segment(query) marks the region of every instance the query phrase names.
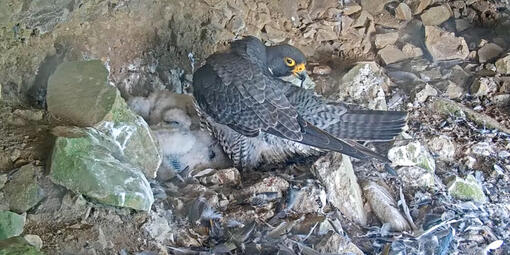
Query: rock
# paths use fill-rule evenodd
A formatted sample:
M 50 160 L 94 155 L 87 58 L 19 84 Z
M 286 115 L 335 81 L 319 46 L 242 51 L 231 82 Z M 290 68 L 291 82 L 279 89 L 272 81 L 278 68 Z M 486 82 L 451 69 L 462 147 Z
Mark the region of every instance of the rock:
M 330 67 L 326 65 L 318 65 L 320 66 L 315 66 L 313 69 L 313 74 L 321 75 L 325 75 L 330 74 L 332 70 L 331 67 Z
M 397 208 L 397 204 L 396 202 L 388 190 L 387 190 L 382 186 L 374 182 L 369 182 L 363 185 L 363 191 L 365 196 L 373 211 L 379 220 L 383 223 L 388 223 L 393 231 L 404 231 L 410 229 L 410 225 L 404 217 Z
M 338 2 L 333 0 L 312 0 L 310 4 L 309 9 L 310 15 L 313 19 L 322 17 L 326 12 L 328 9 L 335 8 L 338 6 Z M 290 7 L 286 6 L 285 5 L 284 9 Z M 291 1 L 288 3 L 296 3 L 292 1 Z
M 461 104 L 448 99 L 439 98 L 434 101 L 432 105 L 432 109 L 437 112 L 441 114 L 449 116 L 451 115 L 462 118 L 466 118 L 466 117 L 470 119 L 479 125 L 488 128 L 494 128 L 506 133 L 510 133 L 510 129 L 507 128 L 498 121 L 492 118 L 485 114 L 479 113 Z
M 12 161 L 7 153 L 2 151 L 1 153 L 0 151 L 0 172 L 11 170 L 13 166 L 13 162 Z
M 455 83 L 451 81 L 448 81 L 447 91 L 446 92 L 447 96 L 451 99 L 457 99 L 462 97 L 465 93 L 464 89 Z
M 63 119 L 74 125 L 83 126 L 92 126 L 104 119 L 107 114 L 111 111 L 116 100 L 116 88 L 108 84 L 108 71 L 99 60 L 92 60 L 90 61 L 83 61 L 69 62 L 59 65 L 53 75 L 51 75 L 48 81 L 48 91 L 47 97 L 48 111 L 54 115 Z
M 32 245 L 23 238 L 21 237 L 13 237 L 6 240 L 0 240 L 0 255 L 44 255 L 44 253 L 40 252 L 37 248 Z
M 437 136 L 431 139 L 428 143 L 429 147 L 433 153 L 437 154 L 441 160 L 449 161 L 453 161 L 454 160 L 455 152 L 455 145 L 451 138 L 443 135 L 439 136 Z
M 504 57 L 497 60 L 495 64 L 497 69 L 497 72 L 503 74 L 510 74 L 510 55 L 508 55 Z
M 399 4 L 395 10 L 395 16 L 397 19 L 404 20 L 408 21 L 412 19 L 412 12 L 409 6 L 403 2 Z
M 239 171 L 235 168 L 229 168 L 225 169 L 222 169 L 215 171 L 210 175 L 199 178 L 200 182 L 205 185 L 234 185 L 232 186 L 239 185 L 241 182 L 241 177 Z
M 381 110 L 386 110 L 387 106 L 383 87 L 387 81 L 380 67 L 374 62 L 362 62 L 352 68 L 342 77 L 341 84 L 342 87 L 339 90 L 339 96 L 341 100 L 353 99 L 354 103 L 360 104 L 370 109 Z
M 280 177 L 275 176 L 271 176 L 271 177 L 264 178 L 264 179 L 246 188 L 242 191 L 242 194 L 246 194 L 248 195 L 261 193 L 268 192 L 276 192 L 281 196 L 282 192 L 288 189 L 289 187 L 289 183 L 284 179 Z
M 319 42 L 329 41 L 338 40 L 338 33 L 333 30 L 333 27 L 325 27 L 325 26 L 318 29 L 315 35 L 315 40 Z
M 424 13 L 420 16 L 424 26 L 433 26 L 442 24 L 444 22 L 450 18 L 453 14 L 452 10 L 450 8 L 446 3 L 442 5 L 430 8 L 423 12 Z
M 411 187 L 425 187 L 430 188 L 434 186 L 435 182 L 434 173 L 431 172 L 421 167 L 413 166 L 408 167 L 401 167 L 396 169 L 397 174 L 405 185 Z
M 323 208 L 326 204 L 327 197 L 326 192 L 322 189 L 313 184 L 308 184 L 308 185 L 300 189 L 291 188 L 288 194 L 290 201 L 285 209 L 299 214 L 320 213 Z
M 386 65 L 390 64 L 395 63 L 408 58 L 401 50 L 396 47 L 392 45 L 389 45 L 384 48 L 378 51 L 379 56 Z
M 469 174 L 465 179 L 455 176 L 454 180 L 450 181 L 448 185 L 448 191 L 450 195 L 458 199 L 465 200 L 471 200 L 483 203 L 487 200 L 483 191 L 481 184 L 479 184 L 475 177 Z
M 315 245 L 315 250 L 321 254 L 340 254 L 361 255 L 365 254 L 354 244 L 350 241 L 348 237 L 339 235 L 335 232 L 331 231 L 321 238 L 319 243 Z
M 17 214 L 13 212 L 7 211 L 0 211 L 0 240 L 8 239 L 8 238 L 20 235 L 23 231 L 24 226 L 25 222 L 25 216 Z
M 360 5 L 355 2 L 350 2 L 341 10 L 343 10 L 343 14 L 348 16 L 358 12 L 362 9 Z
M 438 95 L 438 91 L 434 88 L 428 84 L 426 84 L 425 88 L 416 94 L 416 100 L 420 103 L 424 103 L 430 96 L 434 96 L 434 97 Z
M 372 14 L 372 15 L 376 15 L 382 12 L 384 9 L 385 4 L 389 2 L 389 0 L 361 0 L 361 5 L 363 8 L 363 10 L 365 10 Z
M 348 218 L 363 225 L 367 224 L 367 216 L 363 206 L 362 193 L 355 174 L 349 157 L 338 153 L 330 153 L 315 162 L 312 168 L 312 172 L 321 182 L 321 184 L 325 186 L 327 193 L 327 199 L 331 204 L 337 208 Z
M 166 211 L 159 208 L 156 209 L 158 210 L 149 212 L 150 217 L 147 222 L 143 224 L 142 229 L 144 229 L 149 235 L 151 237 L 155 240 L 161 243 L 173 239 L 173 230 L 169 223 L 167 219 L 172 217 L 171 211 Z
M 437 27 L 433 26 L 425 26 L 425 44 L 428 50 L 432 56 L 436 61 L 440 60 L 457 59 L 465 59 L 469 53 L 469 49 L 465 40 L 461 37 L 455 37 L 454 33 L 447 32 Z
M 487 43 L 478 50 L 478 54 L 479 62 L 481 63 L 485 63 L 492 60 L 497 57 L 503 52 L 503 48 L 502 48 L 498 45 L 494 43 Z
M 495 95 L 492 99 L 492 100 L 496 105 L 501 107 L 505 107 L 510 105 L 510 94 L 501 94 L 499 95 Z M 0 182 L 1 183 L 1 179 Z M 1 185 L 0 186 L 1 188 Z
M 492 94 L 496 92 L 498 88 L 498 84 L 495 80 L 494 77 L 480 77 L 479 79 L 475 80 L 471 86 L 470 90 L 471 94 L 478 97 L 485 96 Z
M 12 113 L 18 117 L 34 122 L 40 121 L 43 120 L 44 116 L 44 112 L 41 110 L 35 110 L 29 109 L 27 110 L 17 109 Z
M 282 31 L 273 24 L 270 23 L 265 25 L 264 28 L 266 32 L 266 34 L 267 40 L 268 40 L 274 43 L 281 43 L 286 39 L 286 35 L 284 31 Z
M 408 58 L 412 58 L 419 57 L 423 55 L 423 52 L 421 48 L 419 47 L 417 47 L 409 43 L 407 43 L 403 46 L 402 51 Z
M 41 239 L 38 235 L 34 235 L 28 234 L 30 235 L 26 235 L 23 237 L 30 245 L 34 246 L 37 250 L 40 250 L 41 249 L 43 245 L 43 241 Z
M 132 208 L 138 210 L 149 211 L 154 200 L 151 188 L 141 169 L 137 165 L 131 164 L 122 151 L 118 143 L 112 139 L 111 135 L 91 128 L 83 130 L 84 136 L 76 138 L 58 137 L 55 142 L 55 146 L 53 151 L 50 177 L 53 182 L 63 186 L 75 192 L 81 193 L 98 201 L 109 205 Z
M 362 27 L 365 28 L 369 20 L 373 20 L 374 19 L 372 15 L 367 11 L 365 9 L 361 11 L 360 15 L 356 20 L 351 26 L 351 27 L 356 28 Z
M 377 49 L 383 48 L 388 45 L 393 44 L 398 40 L 399 36 L 398 32 L 390 32 L 392 33 L 376 34 L 375 37 L 375 44 Z
M 241 16 L 236 15 L 231 18 L 231 19 L 227 24 L 226 28 L 235 34 L 240 32 L 244 29 L 246 25 Z
M 128 109 L 127 105 L 116 88 L 108 84 L 108 72 L 101 62 L 96 60 L 86 61 L 67 62 L 58 66 L 56 71 L 51 76 L 48 82 L 48 92 L 47 97 L 48 109 L 51 113 L 72 123 L 79 126 L 92 126 L 102 133 L 106 134 L 105 138 L 110 139 L 121 148 L 120 152 L 127 157 L 123 158 L 141 168 L 148 178 L 155 178 L 157 169 L 161 163 L 161 157 L 155 140 L 146 122 L 139 116 Z
M 41 201 L 45 197 L 44 193 L 42 189 L 38 183 L 38 176 L 42 170 L 37 168 L 31 164 L 28 164 L 23 166 L 11 176 L 11 180 L 5 185 L 4 190 L 5 195 L 7 200 L 9 204 L 10 210 L 19 213 L 23 213 L 27 211 L 33 207 Z
M 435 162 L 433 157 L 428 151 L 420 142 L 416 141 L 417 142 L 412 142 L 404 146 L 394 147 L 389 150 L 388 155 L 388 159 L 392 161 L 392 166 L 418 166 L 423 168 L 433 173 L 435 172 Z
M 418 5 L 414 10 L 414 15 L 422 13 L 423 11 L 424 10 L 431 4 L 433 0 L 419 0 L 419 4 Z
M 495 154 L 494 147 L 493 149 L 492 145 L 487 142 L 478 142 L 471 147 L 471 150 L 475 155 L 488 157 Z
M 0 174 L 0 191 L 3 188 L 8 179 L 8 178 L 7 174 Z

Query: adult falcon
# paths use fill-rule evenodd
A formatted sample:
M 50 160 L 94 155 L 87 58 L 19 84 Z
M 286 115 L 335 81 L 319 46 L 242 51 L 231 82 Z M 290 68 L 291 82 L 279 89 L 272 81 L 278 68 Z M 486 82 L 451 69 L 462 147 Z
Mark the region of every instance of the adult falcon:
M 312 91 L 304 89 L 282 80 L 278 77 L 294 75 L 303 80 L 306 76 L 306 59 L 301 51 L 294 47 L 286 44 L 267 47 L 258 39 L 252 36 L 232 42 L 229 50 L 209 56 L 205 64 L 193 74 L 193 93 L 197 110 L 203 122 L 216 138 L 237 167 L 242 168 L 256 168 L 267 164 L 271 165 L 285 162 L 293 157 L 315 155 L 323 151 L 335 151 L 360 159 L 375 158 L 387 162 L 386 158 L 357 143 L 356 141 L 386 141 L 391 140 L 400 133 L 406 121 L 406 112 L 392 111 L 350 110 L 341 103 L 329 102 L 316 95 Z

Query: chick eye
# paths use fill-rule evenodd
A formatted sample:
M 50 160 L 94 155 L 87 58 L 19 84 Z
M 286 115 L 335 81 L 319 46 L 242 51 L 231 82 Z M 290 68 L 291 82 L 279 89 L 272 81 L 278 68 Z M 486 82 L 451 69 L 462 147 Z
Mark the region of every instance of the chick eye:
M 295 64 L 295 62 L 292 58 L 286 57 L 285 60 L 286 65 L 289 66 L 294 66 Z

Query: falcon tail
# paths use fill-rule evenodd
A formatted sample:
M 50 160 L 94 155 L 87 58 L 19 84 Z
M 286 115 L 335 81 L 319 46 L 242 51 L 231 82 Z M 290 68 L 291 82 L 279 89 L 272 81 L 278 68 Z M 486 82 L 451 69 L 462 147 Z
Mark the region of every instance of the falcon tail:
M 395 111 L 356 110 L 358 111 L 350 111 L 341 116 L 340 121 L 325 128 L 326 131 L 332 135 L 338 138 L 367 141 L 389 141 L 402 132 L 402 128 L 406 125 L 407 112 Z

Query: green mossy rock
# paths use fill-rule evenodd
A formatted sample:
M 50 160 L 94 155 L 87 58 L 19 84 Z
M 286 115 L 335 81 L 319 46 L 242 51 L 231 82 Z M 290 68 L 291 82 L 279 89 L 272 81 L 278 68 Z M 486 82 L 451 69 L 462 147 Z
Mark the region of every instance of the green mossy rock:
M 44 197 L 44 193 L 41 187 L 39 186 L 37 178 L 37 173 L 38 169 L 34 165 L 28 164 L 23 166 L 11 176 L 11 180 L 5 185 L 4 189 L 4 193 L 9 205 L 10 210 L 19 213 L 23 213 L 27 211 L 33 207 L 41 201 Z
M 9 211 L 0 211 L 0 240 L 8 239 L 8 238 L 20 235 L 23 231 L 24 223 L 25 225 L 25 217 Z
M 139 167 L 130 163 L 128 156 L 124 154 L 122 149 L 114 138 L 108 134 L 92 128 L 85 128 L 83 137 L 71 138 L 57 137 L 54 150 L 52 157 L 52 161 L 50 177 L 52 181 L 69 189 L 106 204 L 116 206 L 134 208 L 132 209 L 148 211 L 154 200 L 150 185 Z

